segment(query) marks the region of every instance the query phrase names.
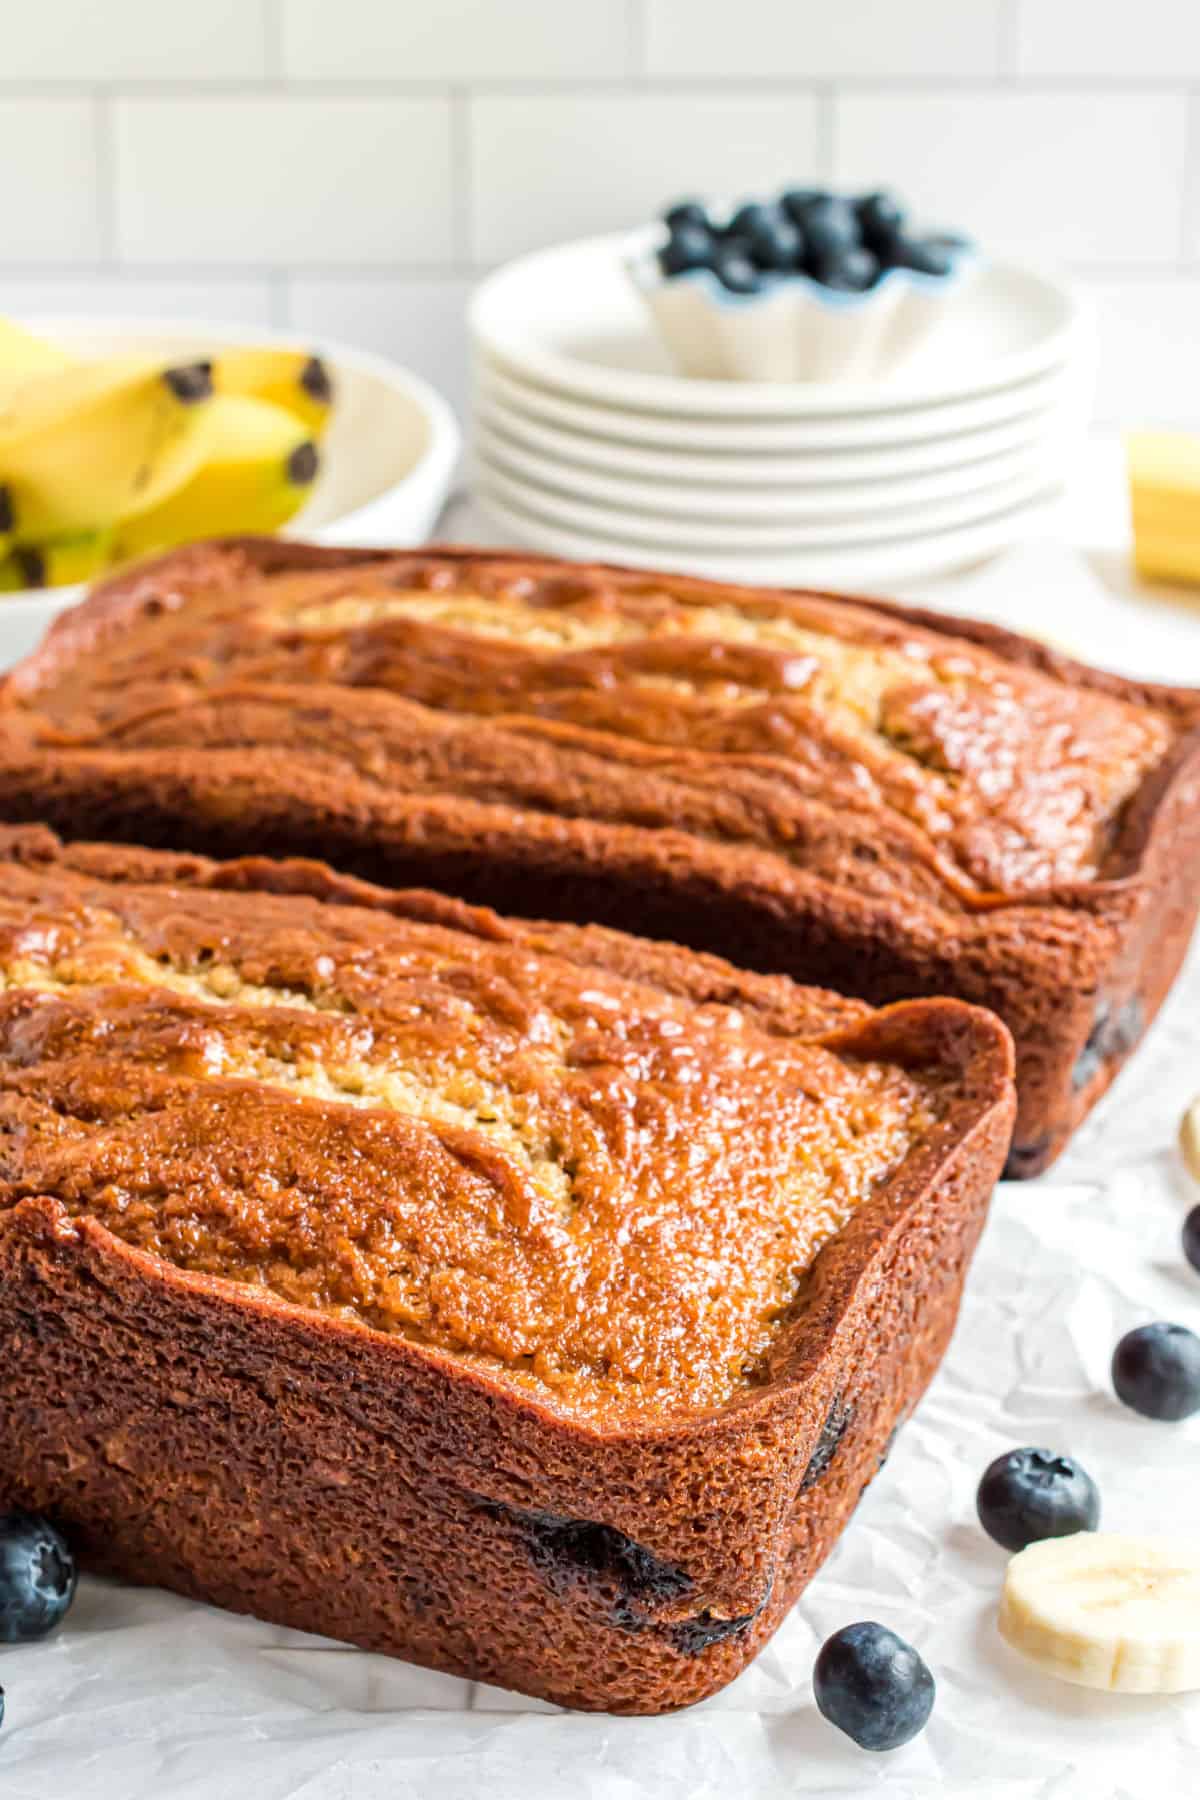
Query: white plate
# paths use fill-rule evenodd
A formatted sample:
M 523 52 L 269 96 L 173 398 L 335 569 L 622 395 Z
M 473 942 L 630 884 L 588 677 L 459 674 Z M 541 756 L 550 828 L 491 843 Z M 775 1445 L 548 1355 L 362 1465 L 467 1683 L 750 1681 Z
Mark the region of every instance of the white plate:
M 1075 403 L 1091 382 L 1091 357 L 1083 357 L 1010 389 L 942 405 L 879 414 L 824 418 L 721 419 L 659 415 L 618 409 L 565 395 L 514 375 L 488 359 L 476 363 L 475 381 L 480 390 L 500 396 L 509 408 L 561 427 L 662 449 L 791 454 L 922 442 L 1027 418 L 1062 402 Z
M 720 487 L 818 486 L 909 477 L 970 466 L 1028 447 L 1057 431 L 1081 427 L 1084 408 L 1060 402 L 1003 424 L 924 441 L 865 449 L 821 450 L 793 455 L 698 449 L 658 449 L 558 426 L 509 404 L 487 378 L 475 384 L 475 423 L 493 427 L 523 448 L 582 469 L 688 484 Z
M 1022 477 L 1033 477 L 1040 486 L 1064 479 L 1081 433 L 1063 429 L 1000 456 L 909 478 L 886 480 L 729 489 L 708 484 L 615 475 L 528 450 L 512 440 L 499 423 L 477 426 L 474 444 L 488 465 L 536 490 L 667 517 L 728 522 L 737 525 L 829 522 L 886 518 L 968 495 L 979 496 Z
M 917 535 L 929 536 L 966 525 L 995 512 L 1022 505 L 1054 483 L 1039 471 L 999 484 L 985 492 L 878 518 L 852 519 L 822 523 L 742 523 L 682 518 L 552 492 L 509 475 L 476 451 L 476 487 L 506 504 L 531 509 L 548 521 L 582 533 L 595 532 L 641 544 L 648 553 L 660 548 L 708 550 L 724 555 L 743 553 L 753 556 L 772 551 L 796 552 L 803 549 L 848 548 Z
M 604 404 L 671 416 L 686 414 L 749 418 L 871 415 L 1003 390 L 1059 366 L 1068 357 L 1084 317 L 1081 301 L 1065 283 L 1027 268 L 1002 264 L 983 265 L 955 298 L 934 336 L 896 376 L 875 382 L 739 382 L 686 378 L 673 372 L 653 320 L 621 262 L 630 240 L 622 233 L 565 244 L 518 259 L 490 275 L 473 294 L 468 314 L 473 339 L 494 361 L 557 390 Z
M 551 555 L 659 568 L 754 584 L 878 590 L 893 584 L 926 579 L 994 555 L 1048 523 L 1057 494 L 1052 493 L 951 532 L 909 538 L 867 548 L 808 550 L 759 556 L 719 554 L 682 547 L 647 552 L 646 546 L 618 536 L 576 531 L 543 518 L 529 508 L 502 502 L 495 495 L 480 491 L 480 503 L 504 539 Z

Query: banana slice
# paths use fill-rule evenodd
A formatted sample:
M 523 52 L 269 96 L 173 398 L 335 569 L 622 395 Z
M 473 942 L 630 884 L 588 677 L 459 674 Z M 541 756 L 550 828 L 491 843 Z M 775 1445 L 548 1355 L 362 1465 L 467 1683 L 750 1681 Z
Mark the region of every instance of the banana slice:
M 1200 1183 L 1200 1096 L 1198 1096 L 1184 1114 L 1180 1129 L 1180 1148 L 1186 1166 L 1196 1181 Z
M 1045 1671 L 1073 1684 L 1115 1692 L 1172 1693 L 1200 1688 L 1200 1545 L 1085 1531 L 1073 1536 L 1036 1542 L 1012 1558 L 1005 1574 L 998 1625 L 1005 1640 Z

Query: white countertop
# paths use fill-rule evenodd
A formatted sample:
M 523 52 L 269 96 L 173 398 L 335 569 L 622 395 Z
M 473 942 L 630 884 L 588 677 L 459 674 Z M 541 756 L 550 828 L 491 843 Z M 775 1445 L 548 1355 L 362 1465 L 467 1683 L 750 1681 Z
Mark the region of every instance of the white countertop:
M 994 1615 L 1004 1557 L 974 1522 L 974 1486 L 990 1458 L 1013 1445 L 1042 1442 L 1080 1457 L 1102 1488 L 1105 1525 L 1116 1529 L 1195 1533 L 1200 1417 L 1178 1427 L 1142 1421 L 1113 1400 L 1106 1375 L 1113 1344 L 1132 1325 L 1162 1316 L 1200 1328 L 1200 1281 L 1182 1263 L 1177 1233 L 1191 1195 L 1173 1147 L 1180 1113 L 1200 1084 L 1200 951 L 1143 1048 L 1053 1172 L 1034 1183 L 1001 1185 L 968 1286 L 963 1316 L 947 1362 L 830 1560 L 753 1667 L 712 1702 L 665 1719 L 633 1720 L 565 1714 L 520 1697 L 148 1592 L 87 1580 L 65 1629 L 42 1645 L 0 1650 L 9 1715 L 0 1738 L 5 1800 L 228 1800 L 426 1800 L 717 1800 L 877 1794 L 884 1800 L 1124 1800 L 1194 1794 L 1200 1765 L 1200 1697 L 1104 1697 L 1054 1683 L 1028 1669 L 996 1637 Z M 1058 521 L 1071 538 L 1047 536 L 922 595 L 1051 635 L 1085 658 L 1149 676 L 1200 682 L 1200 602 L 1135 589 L 1125 566 L 1123 498 L 1111 444 L 1101 443 Z M 809 1679 L 815 1651 L 829 1631 L 861 1617 L 881 1619 L 917 1644 L 939 1680 L 938 1700 L 928 1731 L 891 1757 L 860 1753 L 816 1714 Z M 491 535 L 459 506 L 442 535 Z

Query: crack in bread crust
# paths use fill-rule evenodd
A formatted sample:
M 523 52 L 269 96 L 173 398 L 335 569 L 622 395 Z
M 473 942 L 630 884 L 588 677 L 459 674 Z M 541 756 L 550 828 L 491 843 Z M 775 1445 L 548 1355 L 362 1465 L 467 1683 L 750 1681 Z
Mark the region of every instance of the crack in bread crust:
M 433 1079 L 422 1080 L 402 1067 L 373 1062 L 350 1044 L 332 1048 L 332 1060 L 320 1062 L 321 1044 L 295 1041 L 274 1019 L 269 1025 L 236 1033 L 208 1030 L 204 1044 L 204 1076 L 254 1080 L 311 1098 L 362 1106 L 376 1105 L 433 1123 L 469 1130 L 485 1129 L 551 1203 L 563 1210 L 570 1204 L 570 1174 L 551 1158 L 533 1106 L 523 1115 L 511 1105 L 512 1095 L 471 1070 L 459 1069 L 440 1089 Z M 19 989 L 79 996 L 107 988 L 161 990 L 211 1006 L 237 1010 L 238 1018 L 264 1007 L 347 1016 L 355 1010 L 343 995 L 249 982 L 232 964 L 212 962 L 190 969 L 175 965 L 162 953 L 153 958 L 140 947 L 114 916 L 96 918 L 97 936 L 80 947 L 80 951 L 51 962 L 19 956 L 0 970 L 0 991 Z M 556 1020 L 551 1027 L 560 1050 L 566 1033 Z
M 934 1076 L 764 1027 L 746 1009 L 685 998 L 531 946 L 295 896 L 117 884 L 78 874 L 0 865 L 0 1174 L 6 1203 L 43 1193 L 179 1267 L 255 1286 L 284 1299 L 441 1347 L 579 1413 L 622 1418 L 719 1406 L 756 1379 L 817 1253 L 935 1125 L 947 1100 Z
M 136 618 L 78 673 L 68 670 L 29 696 L 52 726 L 93 747 L 273 745 L 340 761 L 365 780 L 373 759 L 386 783 L 555 811 L 555 783 L 535 793 L 508 767 L 479 772 L 476 790 L 433 765 L 420 746 L 439 735 L 419 714 L 462 723 L 487 720 L 503 734 L 557 726 L 561 756 L 590 747 L 627 766 L 632 747 L 663 754 L 646 772 L 671 774 L 670 754 L 706 755 L 711 784 L 746 814 L 740 826 L 685 794 L 679 823 L 699 836 L 743 838 L 848 881 L 807 818 L 814 807 L 901 846 L 885 869 L 892 891 L 932 886 L 951 905 L 979 895 L 1028 892 L 1064 880 L 1088 880 L 1102 871 L 1128 802 L 1171 747 L 1175 728 L 1166 713 L 1015 666 L 981 648 L 813 595 L 713 597 L 649 577 L 595 571 L 579 577 L 507 575 L 503 565 L 439 563 L 436 557 L 249 581 L 232 596 L 218 585 L 168 617 Z M 293 744 L 269 713 L 273 689 L 329 715 L 330 731 Z M 614 815 L 636 821 L 637 762 L 613 796 Z M 557 774 L 558 809 L 587 814 L 588 797 L 572 802 L 570 770 Z M 238 697 L 254 719 L 239 736 Z

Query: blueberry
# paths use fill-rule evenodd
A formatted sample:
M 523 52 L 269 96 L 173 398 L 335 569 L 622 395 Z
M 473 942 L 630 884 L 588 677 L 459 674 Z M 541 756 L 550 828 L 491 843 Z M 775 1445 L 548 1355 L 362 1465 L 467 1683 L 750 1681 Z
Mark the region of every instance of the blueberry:
M 933 1676 L 916 1650 L 886 1627 L 874 1622 L 859 1622 L 843 1628 L 825 1641 L 814 1666 L 814 1694 L 820 1713 L 867 1751 L 893 1750 L 910 1741 L 925 1725 L 932 1710 L 936 1690 Z
M 890 266 L 909 269 L 933 276 L 946 276 L 952 271 L 954 259 L 952 253 L 929 240 L 914 240 L 898 235 L 891 240 L 886 253 L 886 260 Z
M 1196 1205 L 1188 1214 L 1185 1219 L 1182 1232 L 1182 1241 L 1185 1257 L 1194 1270 L 1200 1273 L 1200 1205 Z
M 814 270 L 815 278 L 828 288 L 844 291 L 864 291 L 872 285 L 879 273 L 878 259 L 866 248 L 851 248 L 817 262 Z
M 1101 1499 L 1093 1480 L 1075 1460 L 1044 1449 L 1027 1448 L 1015 1449 L 995 1459 L 984 1472 L 977 1493 L 977 1513 L 985 1532 L 1008 1551 L 1021 1551 L 1033 1542 L 1098 1529 Z
M 748 252 L 758 268 L 766 270 L 796 270 L 802 266 L 804 258 L 804 240 L 802 230 L 784 214 L 777 214 L 752 229 L 747 238 Z
M 1178 1421 L 1200 1410 L 1200 1337 L 1181 1325 L 1157 1322 L 1131 1330 L 1119 1341 L 1112 1358 L 1112 1379 L 1117 1396 L 1127 1405 L 1145 1416 L 1166 1421 Z
M 711 266 L 715 247 L 713 238 L 707 229 L 685 222 L 672 230 L 667 242 L 659 252 L 658 261 L 665 275 L 671 276 L 690 270 Z
M 748 239 L 759 228 L 769 225 L 774 215 L 774 209 L 769 205 L 759 202 L 748 202 L 739 207 L 723 227 L 723 236 L 730 238 Z
M 860 197 L 855 207 L 864 242 L 871 248 L 880 251 L 902 232 L 905 216 L 903 209 L 895 196 L 885 191 L 879 191 Z
M 77 1578 L 75 1559 L 60 1533 L 44 1518 L 14 1510 L 0 1518 L 0 1643 L 26 1642 L 43 1637 L 58 1625 L 74 1600 Z
M 853 208 L 848 202 L 831 197 L 825 197 L 810 206 L 803 221 L 806 250 L 806 267 L 815 274 L 819 265 L 849 250 L 861 248 L 861 233 Z
M 803 226 L 809 211 L 814 205 L 830 201 L 833 197 L 827 190 L 808 188 L 794 188 L 783 193 L 780 202 L 782 209 L 794 222 Z
M 739 207 L 723 229 L 723 241 L 747 254 L 759 269 L 796 269 L 802 259 L 803 239 L 800 230 L 780 207 L 758 202 L 751 202 Z
M 723 286 L 731 292 L 747 294 L 755 292 L 760 288 L 760 276 L 744 245 L 735 240 L 720 247 L 714 256 L 713 266 Z
M 688 199 L 673 204 L 660 215 L 663 221 L 672 232 L 685 225 L 698 227 L 706 231 L 712 229 L 705 206 L 698 200 Z

